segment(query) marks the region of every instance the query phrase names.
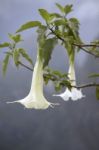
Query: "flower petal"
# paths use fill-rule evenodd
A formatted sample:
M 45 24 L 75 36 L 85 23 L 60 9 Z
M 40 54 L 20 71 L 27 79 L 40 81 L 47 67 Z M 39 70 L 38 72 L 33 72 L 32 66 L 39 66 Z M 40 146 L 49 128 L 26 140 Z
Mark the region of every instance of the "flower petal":
M 32 108 L 37 109 L 47 109 L 50 105 L 52 108 L 54 104 L 51 103 L 47 101 L 43 94 L 43 63 L 40 59 L 39 54 L 38 52 L 36 63 L 34 67 L 34 70 L 32 80 L 31 88 L 29 93 L 28 96 L 27 96 L 23 99 L 12 102 L 6 102 L 9 103 L 19 103 L 23 105 L 27 108 L 32 109 Z
M 85 97 L 82 93 L 80 88 L 79 90 L 73 87 L 72 87 L 70 91 L 67 87 L 64 93 L 56 95 L 52 95 L 55 96 L 60 96 L 64 101 L 68 101 L 71 97 L 71 100 L 75 101 L 84 97 Z M 76 86 L 76 79 L 75 75 L 74 64 L 71 63 L 69 69 L 68 73 L 69 75 L 68 76 L 70 80 L 72 86 Z
M 63 93 L 56 95 L 55 94 L 52 96 L 61 96 L 59 97 L 63 98 L 64 101 L 68 101 L 71 96 L 71 92 L 67 89 L 69 88 L 67 88 L 64 93 Z
M 79 90 L 75 88 L 72 88 L 71 91 L 71 100 L 75 101 L 84 97 L 86 97 L 82 94 L 81 89 Z

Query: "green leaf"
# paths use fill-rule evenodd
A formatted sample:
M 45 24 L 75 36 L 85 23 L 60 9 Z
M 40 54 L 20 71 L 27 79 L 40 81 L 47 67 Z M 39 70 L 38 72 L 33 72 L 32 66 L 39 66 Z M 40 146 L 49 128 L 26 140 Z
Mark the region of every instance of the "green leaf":
M 19 49 L 15 49 L 17 50 L 14 50 L 13 55 L 14 61 L 16 66 L 18 67 L 19 63 L 19 59 L 20 55 L 19 53 Z
M 21 35 L 20 34 L 14 35 L 13 35 L 9 33 L 10 34 L 8 34 L 10 39 L 14 41 L 16 43 L 20 42 L 21 40 L 22 42 Z
M 71 85 L 70 81 L 66 80 L 62 80 L 62 85 L 63 83 L 66 88 L 67 86 L 70 91 L 71 89 Z
M 7 42 L 3 42 L 5 43 L 0 44 L 0 48 L 3 48 L 11 46 L 9 45 L 11 44 Z
M 75 18 L 71 18 L 70 17 L 69 22 L 71 26 L 71 27 L 76 34 L 78 35 L 79 33 L 79 21 Z
M 56 81 L 55 84 L 55 89 L 57 92 L 61 90 L 61 87 L 60 82 Z
M 56 5 L 63 14 L 64 12 L 64 7 L 57 3 L 56 4 Z
M 47 39 L 45 42 L 43 47 L 44 53 L 43 52 L 44 58 L 44 66 L 45 68 L 48 64 L 50 59 L 51 59 L 51 55 L 54 48 L 57 43 L 57 39 L 55 38 L 49 38 L 51 39 Z
M 13 52 L 10 52 L 8 51 L 4 53 L 8 54 L 13 57 Z
M 33 64 L 32 60 L 29 56 L 24 49 L 20 48 L 19 51 L 20 54 L 33 66 Z
M 60 78 L 67 78 L 67 74 L 64 74 L 57 70 L 55 70 L 51 72 L 53 73 L 51 74 L 55 74 L 54 75 L 59 77 Z
M 3 75 L 5 75 L 6 74 L 7 68 L 9 61 L 10 55 L 8 54 L 7 53 L 3 61 L 3 67 L 2 65 Z
M 77 18 L 71 18 L 68 20 L 75 24 L 79 25 L 79 22 Z
M 50 78 L 46 76 L 48 75 L 43 75 L 45 84 L 47 85 L 50 79 L 48 79 Z
M 32 21 L 28 22 L 22 25 L 16 32 L 17 33 L 31 28 L 40 26 L 41 24 L 41 22 L 37 21 Z
M 53 74 L 61 78 L 61 74 L 62 76 L 61 72 L 60 72 L 56 70 L 52 71 L 52 73 Z
M 46 11 L 48 10 L 43 9 L 39 9 L 39 12 L 43 19 L 47 22 L 51 21 L 50 20 L 50 14 Z
M 37 30 L 38 36 L 37 37 L 37 41 L 40 48 L 43 46 L 46 36 L 47 27 L 43 25 L 41 25 Z
M 62 19 L 58 19 L 60 20 L 55 20 L 54 23 L 56 26 L 66 25 L 66 20 Z
M 56 2 L 56 6 L 60 9 L 59 10 L 66 15 L 70 13 L 72 10 L 73 5 L 71 4 L 72 5 L 67 5 L 64 7 L 57 3 Z
M 66 15 L 72 11 L 72 9 L 73 5 L 71 4 L 72 5 L 67 5 L 64 7 L 64 11 Z
M 95 73 L 97 74 L 92 74 L 87 77 L 89 77 L 94 78 L 99 77 L 99 73 Z
M 90 43 L 93 44 L 99 45 L 99 40 L 98 39 L 93 41 Z
M 72 44 L 73 42 L 76 43 L 81 43 L 81 40 L 79 36 L 79 28 L 75 26 L 77 25 L 75 25 L 71 22 L 69 21 L 71 20 L 68 20 L 66 26 L 67 24 L 67 29 L 68 35 L 71 39 L 72 36 L 73 41 L 72 39 Z
M 62 18 L 62 16 L 60 14 L 56 13 L 50 13 L 50 17 L 51 16 L 54 18 Z
M 99 99 L 99 86 L 96 86 L 96 97 L 98 101 Z

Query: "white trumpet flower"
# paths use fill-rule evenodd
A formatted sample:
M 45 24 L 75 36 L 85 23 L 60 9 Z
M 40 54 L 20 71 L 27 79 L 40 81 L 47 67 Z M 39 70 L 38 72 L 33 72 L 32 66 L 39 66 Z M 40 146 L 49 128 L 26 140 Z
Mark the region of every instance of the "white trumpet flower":
M 40 58 L 40 56 L 37 56 L 37 60 L 35 66 L 34 65 L 34 70 L 32 80 L 31 88 L 29 93 L 28 96 L 27 96 L 23 99 L 12 102 L 6 102 L 9 103 L 19 103 L 25 106 L 25 108 L 33 109 L 31 108 L 38 109 L 46 109 L 50 106 L 53 107 L 53 104 L 47 101 L 44 96 L 43 93 L 43 64 Z
M 71 100 L 75 101 L 84 97 L 86 97 L 82 94 L 81 89 L 78 90 L 77 88 L 73 87 L 71 89 L 71 90 L 67 88 L 66 88 L 65 92 L 58 95 L 52 95 L 55 96 L 61 96 L 59 97 L 63 98 L 64 101 L 68 101 L 71 97 Z M 71 82 L 71 84 L 72 86 L 76 86 L 76 80 L 75 75 L 74 64 L 71 63 L 68 74 L 70 74 L 68 76 Z

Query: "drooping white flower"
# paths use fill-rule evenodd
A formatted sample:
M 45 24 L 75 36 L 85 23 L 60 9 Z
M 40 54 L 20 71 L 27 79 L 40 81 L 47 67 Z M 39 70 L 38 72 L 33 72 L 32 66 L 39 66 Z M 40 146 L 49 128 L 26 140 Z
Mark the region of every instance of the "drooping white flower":
M 62 93 L 57 95 L 52 95 L 55 96 L 61 96 L 59 97 L 63 98 L 64 101 L 68 101 L 71 97 L 71 100 L 75 101 L 84 97 L 86 97 L 82 94 L 81 89 L 78 90 L 77 88 L 73 87 L 71 89 L 71 90 L 67 88 L 66 88 L 65 92 Z M 70 74 L 68 76 L 71 82 L 71 84 L 72 86 L 76 86 L 76 80 L 75 75 L 74 64 L 71 63 L 70 65 L 68 74 Z
M 46 100 L 43 94 L 43 64 L 41 60 L 39 55 L 38 54 L 37 58 L 34 68 L 34 70 L 32 80 L 31 88 L 29 93 L 28 96 L 27 96 L 23 99 L 12 102 L 6 102 L 9 103 L 19 103 L 23 105 L 27 108 L 32 109 L 32 108 L 37 109 L 47 109 L 50 105 L 52 108 L 54 104 L 51 103 Z

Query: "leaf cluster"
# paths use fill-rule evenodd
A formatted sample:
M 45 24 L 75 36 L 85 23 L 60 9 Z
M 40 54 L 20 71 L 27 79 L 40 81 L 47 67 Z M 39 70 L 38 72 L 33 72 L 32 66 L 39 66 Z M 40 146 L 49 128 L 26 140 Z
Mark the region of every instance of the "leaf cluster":
M 39 13 L 44 20 L 45 22 L 45 24 L 41 24 L 43 23 L 39 21 L 30 21 L 22 25 L 16 32 L 17 33 L 30 29 L 37 27 L 37 33 L 38 37 L 37 41 L 40 48 L 42 52 L 41 53 L 44 60 L 44 66 L 45 68 L 48 64 L 51 58 L 52 52 L 54 48 L 58 42 L 59 38 L 61 40 L 61 44 L 66 48 L 69 55 L 74 55 L 75 50 L 78 49 L 80 49 L 76 46 L 72 45 L 72 43 L 81 43 L 81 40 L 79 36 L 79 20 L 78 22 L 77 18 L 71 17 L 69 19 L 68 15 L 72 12 L 73 8 L 72 10 L 73 5 L 72 4 L 70 5 L 61 6 L 60 4 L 56 3 L 56 7 L 59 9 L 60 13 L 56 13 L 56 12 L 51 13 L 44 9 L 38 9 Z
M 10 58 L 12 58 L 16 67 L 20 67 L 18 66 L 23 64 L 21 62 L 21 57 L 24 57 L 30 64 L 33 68 L 33 62 L 32 60 L 26 51 L 22 48 L 17 48 L 17 44 L 22 41 L 21 35 L 18 33 L 20 32 L 35 28 L 37 29 L 37 41 L 38 47 L 40 51 L 40 57 L 42 58 L 44 70 L 44 80 L 46 84 L 51 80 L 54 84 L 56 91 L 61 90 L 62 87 L 67 86 L 70 90 L 72 86 L 68 78 L 68 75 L 55 70 L 53 70 L 48 68 L 49 62 L 51 59 L 52 53 L 54 49 L 57 44 L 61 44 L 66 50 L 68 54 L 70 61 L 74 61 L 75 53 L 75 51 L 79 52 L 81 49 L 86 52 L 95 56 L 95 57 L 99 57 L 99 40 L 92 41 L 89 45 L 84 44 L 81 39 L 79 33 L 79 28 L 80 24 L 77 18 L 73 17 L 69 17 L 69 15 L 73 10 L 73 6 L 72 4 L 63 6 L 58 3 L 56 3 L 56 7 L 58 8 L 59 12 L 60 13 L 53 12 L 49 12 L 45 9 L 39 9 L 38 11 L 40 15 L 43 19 L 44 23 L 41 22 L 37 20 L 35 21 L 31 21 L 27 22 L 24 24 L 17 30 L 15 35 L 9 34 L 8 34 L 11 41 L 12 42 L 5 42 L 0 44 L 1 49 L 6 48 L 7 50 L 5 53 L 5 57 L 3 61 L 3 65 L 2 69 L 4 74 L 5 74 L 7 69 Z M 99 98 L 99 86 L 96 86 L 96 94 L 98 100 Z M 94 75 L 90 75 L 90 77 L 99 77 L 99 74 L 92 74 Z M 24 63 L 23 66 L 25 66 Z M 30 67 L 25 67 L 28 68 Z
M 49 81 L 52 81 L 54 85 L 56 91 L 60 91 L 63 87 L 69 87 L 67 88 L 71 89 L 71 82 L 69 81 L 68 74 L 64 73 L 61 73 L 61 72 L 57 70 L 53 70 L 50 68 L 45 68 L 44 73 L 44 78 L 45 84 L 48 84 Z
M 6 52 L 4 52 L 5 55 L 2 66 L 3 73 L 5 76 L 7 69 L 8 65 L 11 58 L 13 60 L 16 67 L 19 67 L 21 61 L 21 57 L 24 57 L 33 67 L 33 63 L 32 60 L 28 54 L 27 54 L 26 50 L 25 50 L 22 48 L 17 48 L 17 44 L 22 41 L 21 35 L 19 34 L 16 35 L 8 34 L 11 41 L 12 42 L 5 42 L 0 44 L 0 48 L 6 48 Z

